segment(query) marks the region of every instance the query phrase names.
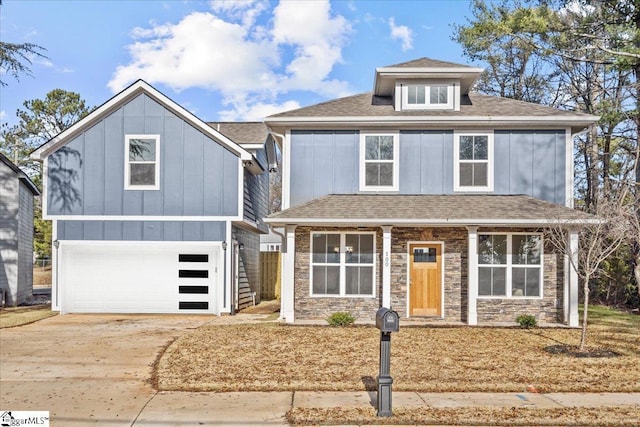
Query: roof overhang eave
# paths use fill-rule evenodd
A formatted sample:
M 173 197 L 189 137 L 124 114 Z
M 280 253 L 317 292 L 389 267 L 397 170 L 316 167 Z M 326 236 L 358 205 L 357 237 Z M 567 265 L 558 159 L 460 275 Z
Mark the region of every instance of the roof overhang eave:
M 266 218 L 264 222 L 273 226 L 297 225 L 302 226 L 352 226 L 363 227 L 389 225 L 403 227 L 411 227 L 432 226 L 430 227 L 463 226 L 504 227 L 553 227 L 572 228 L 595 224 L 602 222 L 600 218 L 578 219 L 477 219 L 472 218 L 464 219 L 449 219 L 451 218 L 438 219 L 386 218 L 373 219 L 365 218 L 296 218 L 292 217 L 290 218 Z
M 143 93 L 149 96 L 153 99 L 209 137 L 218 141 L 232 152 L 239 156 L 244 161 L 251 161 L 253 157 L 251 153 L 210 126 L 190 112 L 142 80 L 138 80 L 117 94 L 76 123 L 39 147 L 30 154 L 31 160 L 43 161 L 47 156 L 67 143 L 88 128 L 119 108 L 125 103 Z
M 560 117 L 546 116 L 456 116 L 364 116 L 342 117 L 331 116 L 305 117 L 271 117 L 265 119 L 265 123 L 270 126 L 298 127 L 302 125 L 306 127 L 323 126 L 375 126 L 379 127 L 386 126 L 413 125 L 436 125 L 441 126 L 448 123 L 458 126 L 530 126 L 534 124 L 538 126 L 571 126 L 573 134 L 585 128 L 598 121 L 600 117 L 592 115 Z

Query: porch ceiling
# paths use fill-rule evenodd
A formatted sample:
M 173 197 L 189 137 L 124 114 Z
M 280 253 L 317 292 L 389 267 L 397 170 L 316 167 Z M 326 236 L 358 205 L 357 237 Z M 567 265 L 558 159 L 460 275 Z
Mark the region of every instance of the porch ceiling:
M 309 225 L 372 226 L 383 225 L 406 226 L 464 226 L 468 225 L 487 226 L 529 226 L 542 227 L 555 225 L 576 226 L 599 221 L 597 217 L 577 210 L 540 200 L 524 195 L 383 195 L 354 194 L 350 195 L 327 195 L 292 208 L 273 214 L 266 218 L 265 222 L 274 225 Z

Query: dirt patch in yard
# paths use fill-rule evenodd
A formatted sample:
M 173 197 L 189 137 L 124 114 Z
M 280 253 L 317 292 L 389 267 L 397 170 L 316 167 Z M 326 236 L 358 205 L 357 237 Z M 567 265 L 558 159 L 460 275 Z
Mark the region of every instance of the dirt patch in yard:
M 247 314 L 270 314 L 279 313 L 280 309 L 280 300 L 265 300 L 267 301 L 262 301 L 258 304 L 254 306 L 250 306 L 240 311 L 240 313 Z
M 547 352 L 545 348 L 552 345 L 577 346 L 580 330 L 560 329 L 475 328 L 469 327 L 444 328 L 420 327 L 403 328 L 392 336 L 391 351 L 391 371 L 396 391 L 455 392 L 521 392 L 532 386 L 540 392 L 640 392 L 640 329 L 618 324 L 614 326 L 591 326 L 590 341 L 593 346 L 617 352 L 620 356 L 611 358 L 574 358 Z M 270 323 L 246 325 L 208 325 L 180 338 L 169 347 L 156 367 L 159 390 L 226 391 L 287 391 L 291 390 L 336 391 L 367 390 L 378 373 L 379 361 L 379 330 L 366 326 L 335 328 L 320 326 L 291 326 Z

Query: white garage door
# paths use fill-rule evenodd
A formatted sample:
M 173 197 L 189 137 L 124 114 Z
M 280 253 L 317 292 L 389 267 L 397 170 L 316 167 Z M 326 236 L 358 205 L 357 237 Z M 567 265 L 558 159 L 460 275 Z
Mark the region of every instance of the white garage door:
M 60 308 L 63 313 L 82 312 L 105 313 L 218 313 L 217 303 L 223 282 L 222 251 L 220 241 L 194 244 L 170 242 L 61 242 L 60 246 L 60 269 L 58 279 L 61 302 Z

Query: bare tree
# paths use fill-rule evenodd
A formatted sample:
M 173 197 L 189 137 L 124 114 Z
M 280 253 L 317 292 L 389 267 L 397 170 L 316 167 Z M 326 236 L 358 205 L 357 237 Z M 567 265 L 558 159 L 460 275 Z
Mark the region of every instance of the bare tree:
M 571 265 L 577 272 L 583 287 L 583 302 L 584 306 L 581 336 L 579 347 L 579 351 L 585 351 L 586 347 L 590 285 L 603 271 L 603 262 L 618 249 L 628 236 L 630 218 L 632 209 L 627 190 L 623 189 L 615 193 L 601 199 L 597 201 L 595 216 L 591 219 L 571 223 L 557 218 L 548 218 L 549 224 L 547 232 L 547 239 L 559 253 L 564 253 L 570 261 Z M 568 244 L 567 234 L 570 229 L 577 229 L 579 233 L 579 242 L 576 254 L 573 250 L 572 245 Z
M 48 58 L 41 53 L 46 49 L 32 43 L 24 43 L 20 44 L 4 42 L 0 42 L 0 68 L 7 74 L 18 80 L 21 74 L 32 75 L 30 67 L 34 58 Z M 0 78 L 0 86 L 6 86 L 7 82 Z

